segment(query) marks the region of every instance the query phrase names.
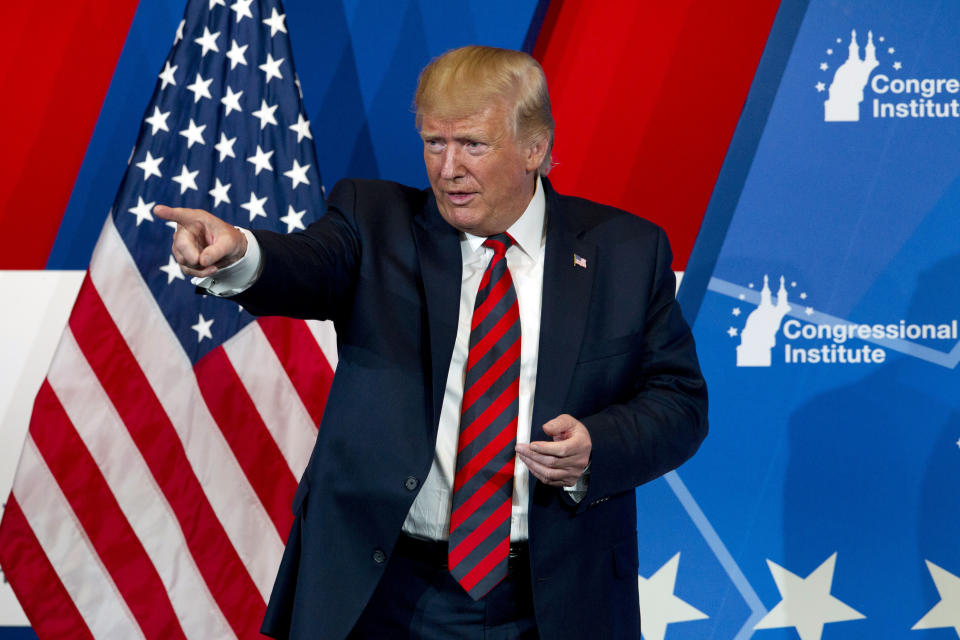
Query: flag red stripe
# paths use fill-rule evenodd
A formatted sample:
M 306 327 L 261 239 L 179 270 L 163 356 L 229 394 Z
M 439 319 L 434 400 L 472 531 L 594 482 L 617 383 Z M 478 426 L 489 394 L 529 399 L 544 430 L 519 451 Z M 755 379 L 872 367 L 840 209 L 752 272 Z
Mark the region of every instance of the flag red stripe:
M 454 530 L 471 515 L 492 495 L 514 477 L 515 458 L 511 458 L 496 472 L 492 481 L 485 484 L 454 511 L 451 515 L 450 530 Z
M 290 504 L 296 491 L 297 481 L 222 347 L 218 347 L 207 354 L 194 367 L 199 387 L 209 409 L 241 467 L 264 506 L 282 539 L 288 535 L 293 519 Z
M 518 335 L 515 341 L 499 359 L 478 379 L 465 391 L 461 408 L 461 413 L 465 413 L 482 394 L 486 392 L 495 381 L 511 366 L 520 358 L 520 336 Z
M 44 381 L 37 395 L 30 426 L 30 433 L 38 449 L 100 559 L 144 634 L 148 638 L 186 638 L 161 579 L 141 543 L 127 520 L 106 481 L 48 382 Z
M 281 317 L 260 317 L 257 321 L 284 367 L 290 380 L 315 424 L 319 425 L 326 403 L 334 372 L 305 322 Z
M 80 640 L 93 637 L 74 603 L 29 525 L 15 497 L 11 494 L 6 502 L 0 528 L 0 562 L 11 587 L 37 635 L 45 640 L 63 639 Z
M 89 277 L 83 283 L 69 323 L 79 346 L 126 426 L 174 513 L 199 570 L 230 626 L 241 637 L 253 637 L 265 608 L 265 604 L 210 505 L 190 465 L 178 436 L 128 346 L 114 324 Z
M 448 556 L 449 565 L 451 569 L 455 567 L 511 515 L 512 505 L 510 500 L 506 500 L 486 519 L 482 522 L 480 526 L 469 534 L 455 547 L 450 550 Z M 471 584 L 465 584 L 464 580 L 459 581 L 467 590 L 472 587 L 476 580 Z M 509 538 L 504 538 L 504 542 L 509 546 Z M 492 556 L 500 545 L 491 552 Z

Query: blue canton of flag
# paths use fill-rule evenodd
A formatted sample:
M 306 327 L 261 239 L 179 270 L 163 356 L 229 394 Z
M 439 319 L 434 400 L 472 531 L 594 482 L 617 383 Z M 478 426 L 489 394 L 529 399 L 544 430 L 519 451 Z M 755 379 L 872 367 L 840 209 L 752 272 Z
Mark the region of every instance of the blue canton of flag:
M 164 223 L 150 213 L 155 204 L 204 209 L 235 225 L 286 232 L 302 229 L 322 212 L 323 200 L 312 137 L 301 101 L 281 4 L 240 0 L 228 7 L 223 0 L 190 2 L 154 91 L 127 171 L 112 210 L 115 225 L 149 287 L 193 363 L 253 320 L 250 315 L 213 297 L 196 296 L 170 253 L 173 223 Z

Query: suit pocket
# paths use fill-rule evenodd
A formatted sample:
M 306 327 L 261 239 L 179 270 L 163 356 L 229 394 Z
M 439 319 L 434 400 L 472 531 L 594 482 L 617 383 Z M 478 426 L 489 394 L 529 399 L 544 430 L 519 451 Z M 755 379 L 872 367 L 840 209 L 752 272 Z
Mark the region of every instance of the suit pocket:
M 638 574 L 639 561 L 638 558 L 637 535 L 635 531 L 630 537 L 619 542 L 613 546 L 613 557 L 615 572 L 618 578 L 631 578 L 635 579 Z
M 585 342 L 581 347 L 578 359 L 578 364 L 599 360 L 630 352 L 639 344 L 643 336 L 643 332 L 635 332 L 635 333 L 620 337 L 608 340 Z

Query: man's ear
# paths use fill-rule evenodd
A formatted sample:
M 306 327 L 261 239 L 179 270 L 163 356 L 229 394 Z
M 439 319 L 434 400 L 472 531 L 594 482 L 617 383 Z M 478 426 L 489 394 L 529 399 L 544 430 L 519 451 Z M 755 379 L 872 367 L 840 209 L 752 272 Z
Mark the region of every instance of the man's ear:
M 527 171 L 533 171 L 538 169 L 541 165 L 547 152 L 548 142 L 548 136 L 542 135 L 536 138 L 528 147 L 525 165 Z

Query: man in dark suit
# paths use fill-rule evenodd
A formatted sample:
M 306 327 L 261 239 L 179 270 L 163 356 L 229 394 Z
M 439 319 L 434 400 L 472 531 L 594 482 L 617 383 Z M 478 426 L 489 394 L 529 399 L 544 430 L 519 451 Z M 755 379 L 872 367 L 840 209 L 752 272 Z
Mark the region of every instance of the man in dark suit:
M 637 518 L 633 488 L 676 467 L 694 453 L 706 433 L 706 393 L 690 332 L 676 304 L 669 246 L 662 229 L 611 207 L 557 194 L 546 179 L 554 133 L 543 71 L 526 53 L 470 46 L 442 55 L 422 72 L 415 103 L 431 190 L 420 190 L 380 181 L 342 181 L 330 192 L 327 215 L 302 233 L 285 235 L 237 230 L 203 211 L 157 207 L 157 215 L 179 222 L 173 251 L 184 271 L 213 293 L 232 296 L 252 313 L 335 320 L 340 358 L 314 451 L 294 500 L 295 520 L 263 627 L 270 636 L 301 638 L 640 638 L 637 577 Z

